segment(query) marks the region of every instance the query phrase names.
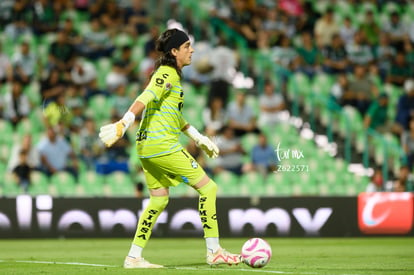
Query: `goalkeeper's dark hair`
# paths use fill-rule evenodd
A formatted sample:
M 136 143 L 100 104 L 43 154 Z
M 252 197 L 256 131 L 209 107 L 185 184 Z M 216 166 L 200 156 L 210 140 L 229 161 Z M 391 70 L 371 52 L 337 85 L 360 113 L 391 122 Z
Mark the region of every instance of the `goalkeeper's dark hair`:
M 157 51 L 160 52 L 160 55 L 156 61 L 153 74 L 160 66 L 164 65 L 169 66 L 175 68 L 177 72 L 181 79 L 182 74 L 181 69 L 178 67 L 176 58 L 171 52 L 171 50 L 165 51 L 166 48 L 169 41 L 171 37 L 179 31 L 178 29 L 169 29 L 164 32 L 160 35 L 156 41 L 156 45 L 155 46 Z

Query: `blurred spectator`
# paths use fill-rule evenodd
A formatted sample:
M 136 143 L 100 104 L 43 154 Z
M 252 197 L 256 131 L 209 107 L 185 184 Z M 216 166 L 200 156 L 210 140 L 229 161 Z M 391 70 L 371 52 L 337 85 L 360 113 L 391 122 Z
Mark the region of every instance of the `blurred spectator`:
M 210 10 L 210 14 L 212 17 L 216 17 L 221 19 L 227 21 L 230 16 L 231 12 L 231 2 L 230 2 L 226 0 L 214 0 L 210 2 L 212 2 L 212 6 Z
M 4 0 L 0 1 L 0 25 L 3 26 L 7 25 L 12 19 L 12 13 L 15 0 Z
M 150 49 L 148 55 L 145 56 L 141 61 L 139 65 L 139 73 L 138 73 L 141 84 L 143 84 L 147 82 L 155 67 L 155 63 L 158 56 L 158 54 L 155 48 L 154 49 Z
M 366 43 L 364 35 L 365 34 L 361 31 L 359 30 L 355 33 L 353 43 L 349 44 L 345 47 L 347 52 L 348 58 L 353 66 L 358 65 L 371 65 L 374 60 L 374 59 L 370 46 Z
M 29 24 L 32 22 L 33 18 L 33 13 L 31 9 L 31 1 L 23 0 L 14 0 L 14 3 L 11 14 L 12 14 L 12 19 L 14 18 L 18 18 L 24 21 Z
M 256 39 L 257 41 L 255 25 L 253 23 L 253 14 L 251 8 L 249 5 L 248 1 L 233 1 L 232 4 L 230 16 L 228 23 L 230 26 L 246 38 L 248 42 L 248 46 L 251 48 L 256 48 Z
M 264 93 L 260 95 L 259 100 L 260 114 L 259 112 L 258 126 L 263 127 L 273 125 L 281 121 L 281 116 L 286 107 L 285 102 L 283 96 L 280 92 L 276 91 L 275 86 L 270 80 L 267 80 L 264 86 Z
M 242 168 L 244 172 L 255 171 L 260 173 L 265 176 L 275 170 L 278 163 L 277 157 L 274 148 L 268 144 L 267 138 L 265 134 L 260 134 L 258 137 L 258 144 L 254 146 L 251 152 L 251 163 Z
M 277 15 L 279 15 L 275 23 L 275 30 L 280 34 L 286 35 L 287 37 L 291 38 L 295 35 L 296 31 L 295 26 L 293 23 L 294 22 L 290 20 L 288 15 L 284 12 L 281 12 Z
M 27 134 L 23 136 L 21 140 L 20 139 L 15 142 L 12 147 L 7 168 L 8 171 L 13 171 L 14 168 L 18 165 L 20 157 L 19 156 L 22 151 L 26 152 L 27 157 L 27 161 L 30 167 L 34 168 L 39 166 L 39 157 L 38 152 L 32 143 L 32 136 L 31 134 Z
M 210 85 L 208 102 L 210 102 L 212 98 L 217 97 L 221 97 L 223 102 L 223 107 L 227 106 L 230 86 L 233 80 L 234 74 L 237 64 L 236 55 L 235 51 L 228 47 L 223 37 L 221 37 L 216 47 L 212 49 L 212 51 L 208 58 L 209 61 L 213 69 L 211 73 L 211 81 Z
M 348 104 L 353 106 L 357 108 L 362 115 L 364 115 L 368 108 L 371 103 L 372 99 L 378 95 L 378 90 L 370 79 L 367 75 L 366 68 L 361 65 L 356 65 L 354 71 L 354 79 L 350 81 L 349 85 L 349 89 L 344 96 L 345 96 L 346 100 L 345 99 L 344 104 Z
M 12 42 L 17 42 L 19 38 L 26 36 L 32 36 L 32 30 L 28 25 L 24 18 L 18 15 L 13 15 L 13 19 L 12 22 L 5 27 L 4 32 L 5 35 L 8 39 L 14 41 Z
M 65 89 L 65 81 L 62 80 L 61 75 L 58 69 L 54 67 L 49 73 L 48 77 L 40 82 L 40 91 L 42 99 L 42 103 L 44 107 L 45 106 L 52 101 L 56 100 L 56 99 L 58 95 L 63 93 Z
M 44 122 L 47 127 L 54 127 L 60 124 L 67 126 L 68 126 L 71 118 L 70 111 L 70 110 L 66 104 L 66 98 L 65 93 L 61 93 L 56 96 L 56 100 L 50 103 L 44 108 L 43 113 Z
M 76 96 L 83 97 L 86 102 L 93 96 L 98 95 L 108 96 L 110 94 L 105 90 L 103 90 L 98 87 L 98 73 L 96 68 L 94 64 L 84 59 L 80 58 L 76 60 L 74 65 L 71 71 L 71 80 L 74 85 L 75 93 Z
M 407 64 L 410 70 L 410 75 L 414 75 L 414 43 L 412 43 L 408 38 L 404 40 L 404 50 L 406 57 Z M 414 23 L 413 26 L 414 28 Z
M 36 147 L 39 152 L 40 158 L 41 163 L 39 169 L 47 175 L 50 176 L 54 174 L 59 171 L 66 171 L 72 174 L 76 179 L 78 174 L 78 166 L 77 159 L 73 151 L 71 146 L 65 139 L 65 138 L 57 134 L 55 130 L 51 127 L 47 127 L 46 136 L 42 138 L 39 142 Z
M 387 82 L 397 86 L 402 87 L 403 86 L 405 81 L 410 77 L 412 77 L 412 75 L 410 75 L 410 68 L 406 61 L 406 58 L 404 52 L 397 52 L 396 56 L 391 65 L 391 69 L 390 70 L 386 80 Z
M 93 63 L 81 59 L 77 59 L 74 63 L 74 65 L 71 70 L 71 79 L 74 84 L 80 86 L 87 88 L 91 87 L 95 85 L 93 82 L 97 82 L 97 72 L 95 67 Z
M 414 79 L 407 79 L 404 84 L 404 89 L 406 93 L 400 96 L 396 109 L 396 121 L 394 132 L 400 134 L 405 130 L 409 130 L 409 122 L 414 116 Z
M 144 1 L 142 0 L 132 0 L 132 7 L 126 9 L 125 11 L 124 20 L 125 24 L 130 32 L 134 35 L 136 36 L 141 35 L 147 32 L 148 31 L 148 27 L 149 19 L 148 12 L 145 6 L 144 5 Z
M 3 83 L 4 83 L 11 78 L 12 67 L 11 66 L 11 62 L 7 54 L 3 52 L 2 45 L 0 42 L 0 84 Z
M 395 48 L 390 45 L 389 36 L 385 33 L 381 33 L 380 36 L 379 40 L 379 44 L 375 46 L 374 51 L 374 53 L 380 76 L 383 82 L 385 79 L 387 75 L 391 68 L 392 61 L 396 54 L 396 52 Z
M 73 1 L 74 7 L 75 9 L 80 11 L 87 12 L 88 10 L 88 8 L 92 1 L 90 0 L 75 0 Z
M 22 84 L 18 81 L 13 81 L 11 91 L 7 92 L 4 96 L 3 103 L 3 115 L 6 120 L 9 120 L 15 127 L 22 119 L 27 118 L 30 112 L 30 104 L 27 96 L 23 93 L 22 88 L 23 90 Z
M 352 44 L 356 30 L 356 28 L 352 25 L 351 18 L 348 16 L 347 15 L 344 19 L 343 25 L 340 28 L 339 33 L 341 37 L 342 40 L 344 41 L 345 45 Z
M 28 188 L 30 184 L 30 177 L 32 169 L 28 162 L 28 154 L 26 151 L 22 150 L 19 155 L 19 163 L 15 166 L 13 170 L 13 174 L 16 176 L 18 183 L 23 189 L 26 193 L 28 190 Z
M 158 25 L 152 25 L 149 31 L 149 37 L 144 46 L 144 52 L 146 56 L 151 50 L 156 48 L 156 41 L 158 38 L 160 34 L 159 27 Z
M 76 54 L 74 46 L 69 42 L 68 36 L 65 31 L 61 30 L 57 33 L 56 41 L 50 45 L 49 54 L 49 70 L 56 67 L 59 71 L 67 73 L 71 70 L 75 61 Z M 64 78 L 69 79 L 69 74 Z
M 408 26 L 405 25 L 401 20 L 399 13 L 395 11 L 390 14 L 390 19 L 383 24 L 382 31 L 383 31 L 389 35 L 391 42 L 393 45 L 398 47 L 399 44 L 403 41 L 404 37 L 408 35 Z
M 389 132 L 391 129 L 390 124 L 387 118 L 388 106 L 388 94 L 382 93 L 377 100 L 373 101 L 370 105 L 365 115 L 364 120 L 364 124 L 365 128 L 369 128 L 377 131 L 382 133 Z
M 338 33 L 340 29 L 339 26 L 334 19 L 334 11 L 332 8 L 328 8 L 323 16 L 317 20 L 315 25 L 314 32 L 316 40 L 317 45 L 321 48 L 326 46 L 330 44 L 332 40 L 332 36 L 336 33 Z
M 218 97 L 214 97 L 207 108 L 204 109 L 202 114 L 205 131 L 207 135 L 212 136 L 216 135 L 225 125 L 227 119 L 226 118 L 226 114 L 222 98 Z
M 319 50 L 314 43 L 312 37 L 310 33 L 302 33 L 301 37 L 302 41 L 301 45 L 296 50 L 298 57 L 298 61 L 297 70 L 305 74 L 311 78 L 319 71 L 319 67 L 321 62 L 321 54 Z
M 303 2 L 303 13 L 297 18 L 296 23 L 296 29 L 298 33 L 307 32 L 313 33 L 315 29 L 315 25 L 317 21 L 321 15 L 315 10 L 313 5 L 313 1 L 307 0 Z
M 409 129 L 404 131 L 401 136 L 401 144 L 404 150 L 407 160 L 408 167 L 409 167 L 411 171 L 413 169 L 414 161 L 414 118 L 411 118 L 409 122 Z
M 263 20 L 262 27 L 263 25 L 263 29 L 271 39 L 276 39 L 280 32 L 280 30 L 278 24 L 278 11 L 275 7 L 271 9 L 266 9 L 266 16 Z
M 129 46 L 123 46 L 121 50 L 121 55 L 119 59 L 115 60 L 114 64 L 115 63 L 119 64 L 119 65 L 122 69 L 124 74 L 127 78 L 129 82 L 133 81 L 138 80 L 138 76 L 136 72 L 136 69 L 138 66 L 137 62 L 134 61 L 132 57 L 132 48 Z
M 378 192 L 383 190 L 383 180 L 382 169 L 376 168 L 366 188 L 366 192 Z
M 39 65 L 38 60 L 36 54 L 31 51 L 30 46 L 28 42 L 22 42 L 20 47 L 20 51 L 14 53 L 12 57 L 13 79 L 20 81 L 24 84 L 28 84 L 32 79 L 34 77 Z
M 123 14 L 122 10 L 117 4 L 115 0 L 110 0 L 112 1 L 105 1 L 103 10 L 101 12 L 100 17 L 99 17 L 102 24 L 102 27 L 107 31 L 110 36 L 118 34 L 116 33 L 122 30 Z
M 414 180 L 412 172 L 409 166 L 407 165 L 402 165 L 399 170 L 399 173 L 398 178 L 404 183 L 405 187 L 405 191 L 411 192 L 414 191 Z
M 128 82 L 128 80 L 124 71 L 122 67 L 122 64 L 116 62 L 112 65 L 112 69 L 111 70 L 107 75 L 105 80 L 106 86 L 108 90 L 110 93 L 114 93 L 116 89 L 120 86 L 127 86 Z
M 122 85 L 117 86 L 115 90 L 114 89 L 114 94 L 111 98 L 112 104 L 112 108 L 111 112 L 113 116 L 117 116 L 122 117 L 125 112 L 126 109 L 127 111 L 131 103 L 131 99 L 126 93 L 126 85 L 120 84 Z
M 344 105 L 344 102 L 349 102 L 347 101 L 352 100 L 352 96 L 348 93 L 349 85 L 348 79 L 346 75 L 347 74 L 340 74 L 336 77 L 336 81 L 333 85 L 330 92 L 329 103 L 328 107 L 332 110 L 339 110 L 342 108 L 340 107 Z M 351 96 L 350 98 L 347 98 L 347 96 Z
M 230 102 L 227 108 L 228 126 L 234 130 L 235 136 L 239 137 L 245 134 L 253 132 L 258 133 L 260 132 L 256 125 L 256 120 L 254 112 L 252 107 L 246 103 L 246 96 L 244 92 L 238 91 L 236 95 L 236 99 L 234 101 Z
M 79 53 L 87 58 L 95 60 L 102 57 L 108 57 L 112 54 L 115 49 L 107 32 L 103 29 L 99 18 L 92 18 L 90 22 L 91 30 L 84 35 L 83 40 L 78 49 Z
M 222 131 L 222 135 L 220 135 L 217 141 L 217 145 L 220 151 L 219 157 L 216 160 L 216 165 L 214 168 L 215 175 L 223 170 L 226 170 L 241 176 L 242 170 L 243 160 L 243 156 L 245 152 L 238 138 L 235 137 L 233 129 L 229 127 L 225 127 Z
M 293 61 L 297 58 L 297 53 L 292 44 L 291 39 L 284 35 L 280 35 L 277 43 L 276 46 L 271 49 L 271 56 L 272 60 L 284 68 L 288 69 L 289 70 L 293 70 L 294 66 L 293 67 L 294 63 Z M 284 77 L 288 77 L 285 75 L 281 76 Z
M 365 14 L 365 16 L 364 20 L 360 26 L 360 30 L 364 33 L 367 43 L 371 46 L 375 46 L 378 42 L 378 35 L 380 32 L 380 28 L 378 24 L 375 20 L 374 15 L 372 10 L 367 10 Z
M 393 190 L 391 191 L 396 192 L 405 192 L 406 190 L 406 186 L 405 182 L 401 179 L 399 178 L 395 180 L 393 186 Z
M 68 108 L 69 112 L 68 117 L 68 127 L 72 134 L 73 133 L 79 133 L 80 131 L 84 126 L 85 120 L 86 122 L 85 110 L 83 102 L 81 98 L 75 98 L 68 98 L 67 103 Z
M 78 47 L 81 42 L 82 39 L 79 34 L 77 30 L 75 29 L 73 21 L 71 18 L 66 18 L 64 21 L 62 27 L 61 25 L 61 30 L 65 32 L 67 36 L 67 41 L 75 47 L 75 50 L 77 46 Z
M 62 6 L 59 1 L 39 0 L 35 0 L 33 4 L 33 23 L 34 33 L 37 35 L 42 35 L 49 32 L 53 32 L 57 30 L 58 23 L 60 14 L 62 10 Z
M 106 0 L 86 0 L 89 2 L 88 5 L 88 12 L 90 15 L 90 20 L 97 19 L 99 19 L 101 14 L 104 13 L 105 9 L 105 4 Z
M 323 63 L 323 71 L 329 74 L 346 73 L 349 68 L 349 62 L 347 52 L 343 44 L 343 42 L 339 34 L 334 34 L 332 37 L 332 43 L 322 49 L 322 54 L 324 58 Z
M 197 89 L 206 85 L 210 82 L 211 78 L 210 75 L 213 69 L 211 62 L 212 54 L 213 49 L 210 41 L 200 41 L 193 44 L 194 53 L 192 56 L 192 60 L 191 65 L 187 66 L 183 68 L 183 74 L 185 79 L 194 85 Z M 218 89 L 213 93 L 219 95 L 222 90 Z M 153 59 L 150 59 L 148 63 L 149 65 L 153 66 Z M 211 96 L 209 94 L 209 99 Z
M 87 118 L 84 124 L 79 133 L 79 138 L 80 142 L 79 147 L 80 152 L 79 157 L 85 164 L 88 170 L 95 170 L 95 166 L 97 161 L 102 154 L 104 149 L 101 142 L 99 142 L 96 132 L 97 131 L 95 123 L 91 118 Z

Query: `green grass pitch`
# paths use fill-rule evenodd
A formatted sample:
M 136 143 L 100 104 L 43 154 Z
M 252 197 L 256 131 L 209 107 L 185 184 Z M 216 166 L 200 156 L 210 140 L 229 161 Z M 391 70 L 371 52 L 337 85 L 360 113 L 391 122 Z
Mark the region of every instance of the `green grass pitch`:
M 165 274 L 221 274 L 225 275 L 260 274 L 330 274 L 334 275 L 391 274 L 414 274 L 414 238 L 264 238 L 271 244 L 273 251 L 273 256 L 269 264 L 261 269 L 253 269 L 243 264 L 236 266 L 223 266 L 212 268 L 205 264 L 205 248 L 203 239 L 163 239 L 154 237 L 148 244 L 147 248 L 144 252 L 144 257 L 152 262 L 165 265 L 167 268 L 160 270 L 126 270 L 121 267 L 124 258 L 129 249 L 131 239 L 89 239 L 29 240 L 0 240 L 0 274 L 146 274 L 150 275 Z M 221 239 L 222 246 L 232 252 L 238 252 L 246 239 Z

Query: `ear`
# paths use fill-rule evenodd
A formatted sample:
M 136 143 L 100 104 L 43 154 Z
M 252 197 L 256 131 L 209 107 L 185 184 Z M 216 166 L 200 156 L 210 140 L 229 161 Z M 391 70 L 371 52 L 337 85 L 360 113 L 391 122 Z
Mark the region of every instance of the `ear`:
M 175 48 L 171 49 L 171 51 L 172 55 L 176 57 L 177 55 L 178 50 Z

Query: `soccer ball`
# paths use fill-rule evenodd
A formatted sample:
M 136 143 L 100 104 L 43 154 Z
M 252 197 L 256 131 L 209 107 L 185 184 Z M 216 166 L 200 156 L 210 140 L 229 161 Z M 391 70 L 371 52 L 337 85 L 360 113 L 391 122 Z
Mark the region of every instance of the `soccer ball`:
M 260 268 L 265 266 L 269 262 L 272 255 L 272 251 L 270 245 L 264 240 L 260 238 L 252 238 L 247 241 L 244 244 L 241 251 L 241 255 L 243 259 L 244 263 L 251 267 L 256 268 Z

